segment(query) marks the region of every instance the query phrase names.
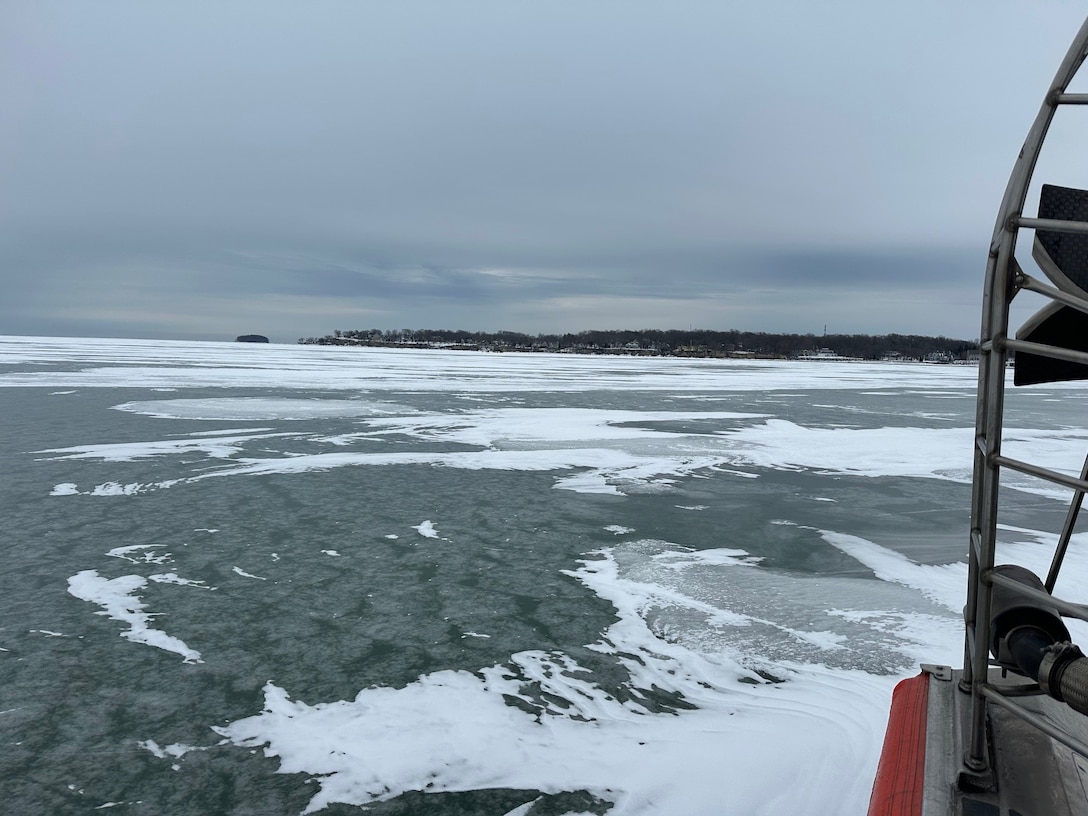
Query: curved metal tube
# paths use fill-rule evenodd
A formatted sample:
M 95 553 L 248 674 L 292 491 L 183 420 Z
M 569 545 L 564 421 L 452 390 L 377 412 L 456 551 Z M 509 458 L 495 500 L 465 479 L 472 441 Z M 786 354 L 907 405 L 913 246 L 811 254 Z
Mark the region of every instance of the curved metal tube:
M 988 767 L 985 745 L 985 699 L 982 691 L 987 679 L 991 589 L 980 577 L 994 567 L 1000 466 L 995 460 L 1001 453 L 1006 352 L 1003 340 L 1007 337 L 1009 305 L 1015 291 L 1014 280 L 1019 270 L 1014 257 L 1019 223 L 1029 186 L 1047 131 L 1067 86 L 1088 55 L 1088 19 L 1079 30 L 1054 77 L 1013 168 L 999 210 L 990 246 L 984 286 L 980 346 L 984 350 L 979 364 L 979 391 L 976 416 L 976 436 L 985 442 L 975 450 L 971 522 L 972 534 L 980 543 L 978 555 L 970 548 L 964 667 L 963 683 L 972 693 L 970 742 L 963 762 L 976 771 Z

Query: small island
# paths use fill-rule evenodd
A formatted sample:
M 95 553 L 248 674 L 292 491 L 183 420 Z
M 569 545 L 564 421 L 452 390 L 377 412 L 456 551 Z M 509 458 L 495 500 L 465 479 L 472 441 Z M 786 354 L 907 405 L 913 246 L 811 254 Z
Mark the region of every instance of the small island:
M 265 336 L 257 334 L 248 334 L 236 337 L 236 342 L 261 343 L 269 343 L 269 339 Z

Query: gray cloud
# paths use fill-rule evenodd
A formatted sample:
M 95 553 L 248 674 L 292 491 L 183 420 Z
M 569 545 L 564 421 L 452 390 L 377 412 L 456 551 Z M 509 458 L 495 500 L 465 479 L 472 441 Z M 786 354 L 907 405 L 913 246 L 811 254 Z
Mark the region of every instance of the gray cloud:
M 1029 12 L 1013 2 L 891 5 L 862 3 L 558 2 L 546 4 L 273 2 L 68 4 L 48 1 L 0 6 L 0 278 L 8 295 L 0 306 L 0 332 L 222 337 L 255 330 L 282 340 L 344 328 L 429 326 L 546 331 L 622 325 L 808 331 L 832 321 L 838 331 L 905 331 L 973 336 L 985 248 L 1005 177 L 1044 89 L 1079 21 L 1080 10 L 1054 1 Z M 1055 172 L 1079 140 L 1057 134 Z

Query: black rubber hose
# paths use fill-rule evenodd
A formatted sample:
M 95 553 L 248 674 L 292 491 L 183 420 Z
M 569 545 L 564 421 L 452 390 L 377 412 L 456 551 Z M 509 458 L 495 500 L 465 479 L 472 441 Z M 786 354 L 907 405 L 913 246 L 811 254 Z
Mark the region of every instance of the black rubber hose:
M 1046 652 L 1055 642 L 1054 637 L 1044 630 L 1034 626 L 1021 626 L 1011 631 L 1006 637 L 1006 644 L 1009 652 L 1023 673 L 1035 681 L 1039 681 L 1040 665 Z
M 1038 682 L 1046 693 L 1080 713 L 1088 715 L 1088 657 L 1084 657 L 1078 648 L 1067 642 L 1058 644 L 1050 633 L 1034 626 L 1020 626 L 1007 634 L 1006 643 L 1010 654 L 1025 675 Z

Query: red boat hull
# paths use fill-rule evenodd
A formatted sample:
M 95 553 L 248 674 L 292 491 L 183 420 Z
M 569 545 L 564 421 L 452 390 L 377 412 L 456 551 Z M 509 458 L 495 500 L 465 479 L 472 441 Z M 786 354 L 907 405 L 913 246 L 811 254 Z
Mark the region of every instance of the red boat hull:
M 894 688 L 888 725 L 876 774 L 867 816 L 920 816 L 922 811 L 923 793 L 925 782 L 925 764 L 929 674 L 922 673 L 917 676 L 902 681 Z

